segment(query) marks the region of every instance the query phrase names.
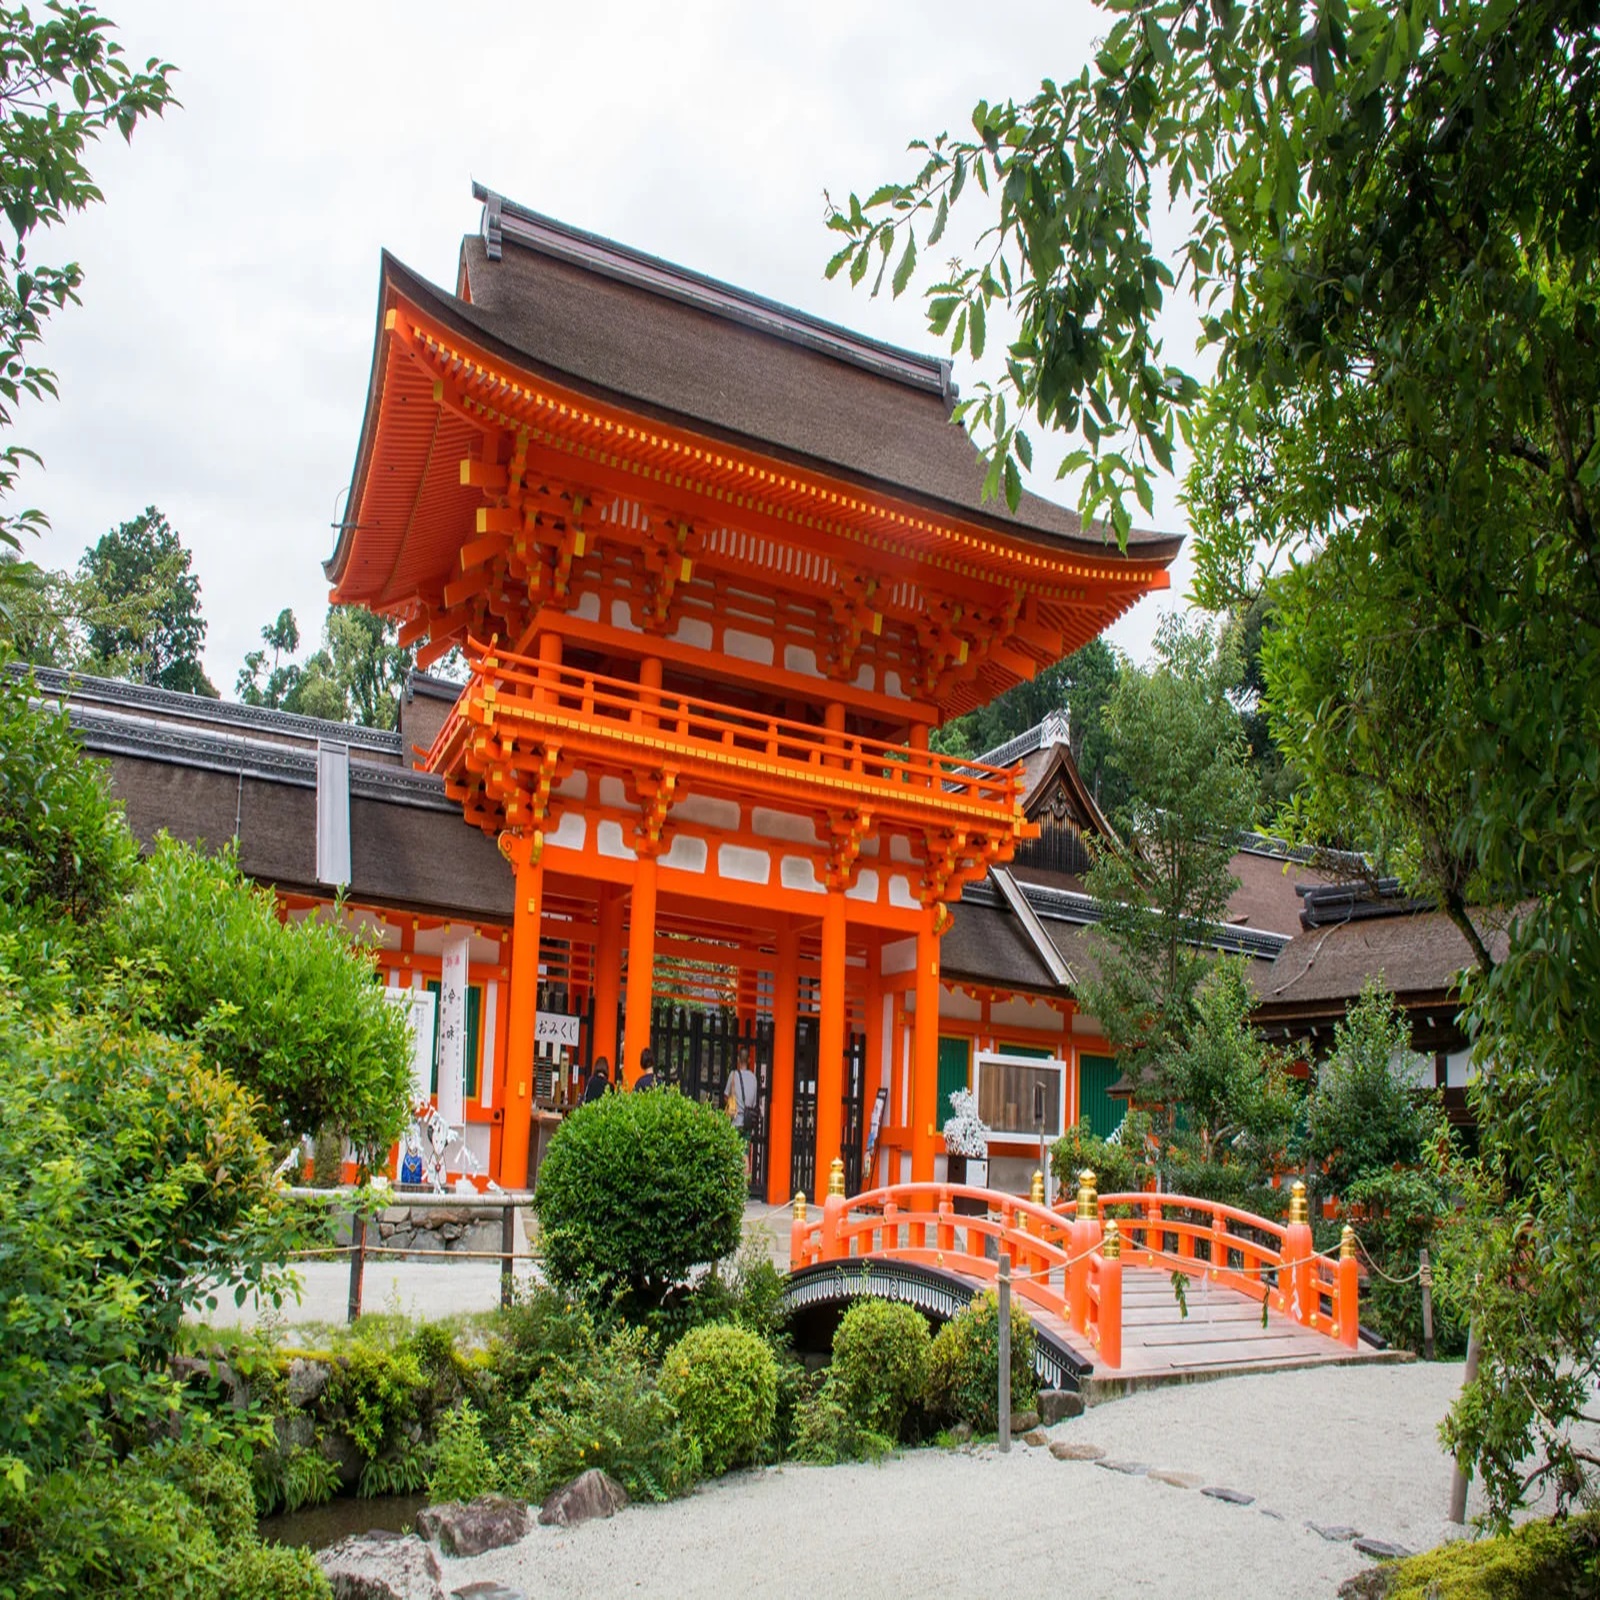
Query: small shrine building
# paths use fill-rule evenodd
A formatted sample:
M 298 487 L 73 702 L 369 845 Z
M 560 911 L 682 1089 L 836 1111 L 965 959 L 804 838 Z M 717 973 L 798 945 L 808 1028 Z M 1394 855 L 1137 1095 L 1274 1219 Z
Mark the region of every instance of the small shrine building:
M 889 1090 L 877 1137 L 918 1178 L 932 1177 L 936 1149 L 940 938 L 963 887 L 1010 857 L 1027 831 L 1018 772 L 930 753 L 929 730 L 1069 654 L 1166 581 L 1179 539 L 1136 532 L 1123 552 L 1058 505 L 1025 494 L 1015 514 L 982 497 L 982 463 L 956 422 L 949 363 L 903 351 L 543 217 L 482 189 L 482 230 L 464 241 L 453 295 L 383 256 L 372 375 L 344 526 L 327 568 L 334 598 L 398 618 L 422 668 L 459 649 L 471 674 L 423 757 L 469 825 L 494 839 L 515 880 L 512 923 L 496 963 L 507 970 L 498 1176 L 513 1183 L 527 1169 L 541 993 L 584 1023 L 584 1057 L 618 1060 L 632 1081 L 661 996 L 724 985 L 764 1080 L 766 1193 L 815 1188 L 840 1150 L 859 1158 L 863 1076 Z

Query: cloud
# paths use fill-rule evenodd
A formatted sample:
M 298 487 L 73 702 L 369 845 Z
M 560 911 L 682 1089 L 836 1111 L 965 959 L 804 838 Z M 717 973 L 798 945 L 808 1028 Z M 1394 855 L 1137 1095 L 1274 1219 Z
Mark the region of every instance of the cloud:
M 371 359 L 379 249 L 386 247 L 432 279 L 452 286 L 459 238 L 478 224 L 468 184 L 475 177 L 535 208 L 895 342 L 927 348 L 920 309 L 824 283 L 823 188 L 842 196 L 908 170 L 907 140 L 964 122 L 976 98 L 1023 93 L 1082 62 L 1103 21 L 1088 4 L 1032 0 L 985 14 L 947 0 L 884 8 L 838 3 L 536 4 L 282 4 L 269 8 L 150 1 L 111 7 L 129 55 L 175 61 L 182 109 L 96 151 L 90 165 L 107 201 L 39 243 L 40 259 L 82 261 L 85 305 L 62 314 L 46 340 L 63 398 L 26 408 L 15 437 L 41 451 L 48 470 L 28 476 L 23 491 L 55 524 L 38 557 L 70 567 L 86 544 L 154 502 L 193 548 L 208 620 L 207 671 L 226 692 L 261 625 L 288 604 L 313 631 L 327 601 L 321 570 L 355 451 Z M 1115 635 L 1139 654 L 1156 621 L 1149 601 Z M 1157 504 L 1162 526 L 1181 526 L 1174 495 Z

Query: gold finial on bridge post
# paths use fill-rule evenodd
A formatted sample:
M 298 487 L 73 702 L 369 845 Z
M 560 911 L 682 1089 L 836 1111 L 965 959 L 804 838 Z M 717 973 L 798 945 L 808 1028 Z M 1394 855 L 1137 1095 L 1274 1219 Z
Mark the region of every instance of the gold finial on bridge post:
M 1096 1175 L 1094 1171 L 1088 1168 L 1080 1170 L 1077 1204 L 1077 1215 L 1080 1220 L 1087 1220 L 1093 1216 L 1097 1208 Z
M 1115 1219 L 1107 1219 L 1100 1252 L 1104 1258 L 1110 1260 L 1119 1260 L 1121 1253 L 1121 1242 L 1119 1226 Z
M 844 1197 L 846 1193 L 844 1177 L 844 1164 L 842 1158 L 836 1157 L 831 1164 L 829 1181 L 827 1193 L 831 1196 Z
M 1306 1224 L 1310 1221 L 1305 1182 L 1297 1179 L 1291 1186 L 1291 1192 L 1288 1219 L 1291 1224 Z
M 793 1198 L 793 1218 L 797 1221 L 804 1222 L 807 1218 L 807 1203 L 805 1194 L 803 1190 L 797 1190 Z
M 1043 1172 L 1036 1169 L 1032 1176 L 1030 1196 L 1031 1204 L 1043 1206 L 1045 1199 L 1045 1185 Z
M 1357 1244 L 1355 1232 L 1351 1225 L 1347 1224 L 1342 1228 L 1339 1250 L 1339 1255 L 1341 1260 L 1355 1259 L 1357 1251 Z

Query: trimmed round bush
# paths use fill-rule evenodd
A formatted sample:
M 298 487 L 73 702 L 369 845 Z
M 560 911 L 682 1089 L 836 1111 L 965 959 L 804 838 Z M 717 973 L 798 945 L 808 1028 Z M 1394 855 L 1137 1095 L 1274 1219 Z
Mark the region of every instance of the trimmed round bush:
M 930 1410 L 943 1418 L 967 1423 L 980 1432 L 992 1432 L 998 1427 L 999 1323 L 998 1297 L 993 1290 L 980 1294 L 941 1329 L 932 1342 L 927 1396 Z M 1011 1397 L 1013 1411 L 1031 1406 L 1038 1392 L 1034 1369 L 1034 1339 L 1031 1321 L 1014 1298 L 1011 1309 Z
M 736 1466 L 753 1463 L 771 1435 L 776 1417 L 778 1370 L 773 1350 L 756 1334 L 731 1324 L 711 1324 L 692 1330 L 666 1353 L 659 1376 L 661 1390 L 677 1411 L 684 1430 L 699 1448 L 704 1472 L 716 1477 Z
M 847 1310 L 835 1333 L 832 1348 L 832 1373 L 842 1399 L 857 1423 L 892 1440 L 898 1437 L 907 1412 L 924 1395 L 929 1377 L 932 1336 L 927 1321 L 913 1306 L 875 1299 L 862 1299 Z
M 535 1203 L 540 1218 L 545 1272 L 557 1287 L 603 1300 L 626 1291 L 640 1309 L 654 1306 L 696 1266 L 730 1255 L 739 1245 L 746 1189 L 741 1137 L 723 1111 L 663 1089 L 647 1094 L 609 1094 L 575 1111 L 558 1130 L 540 1167 Z

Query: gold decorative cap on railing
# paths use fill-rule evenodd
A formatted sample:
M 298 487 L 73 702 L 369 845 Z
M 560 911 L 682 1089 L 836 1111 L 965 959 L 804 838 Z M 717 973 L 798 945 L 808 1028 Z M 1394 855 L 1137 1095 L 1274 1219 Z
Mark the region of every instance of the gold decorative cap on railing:
M 793 1216 L 795 1220 L 803 1222 L 807 1220 L 807 1203 L 804 1191 L 797 1190 L 793 1199 Z
M 837 1196 L 842 1197 L 846 1194 L 844 1178 L 844 1164 L 842 1158 L 836 1157 L 831 1164 L 828 1191 L 829 1196 Z
M 1304 1224 L 1309 1222 L 1309 1212 L 1305 1183 L 1301 1180 L 1296 1180 L 1291 1186 L 1291 1192 L 1288 1219 L 1291 1224 Z
M 1101 1247 L 1102 1256 L 1106 1259 L 1111 1260 L 1120 1259 L 1121 1249 L 1120 1230 L 1116 1219 L 1107 1219 Z
M 1357 1248 L 1356 1236 L 1352 1226 L 1347 1224 L 1342 1228 L 1339 1250 L 1340 1259 L 1355 1259 Z
M 1094 1170 L 1085 1168 L 1080 1171 L 1077 1205 L 1077 1214 L 1080 1220 L 1092 1213 L 1097 1203 L 1096 1183 L 1097 1179 Z
M 1045 1197 L 1045 1183 L 1043 1171 L 1035 1170 L 1031 1181 L 1030 1202 L 1036 1205 L 1043 1205 Z

